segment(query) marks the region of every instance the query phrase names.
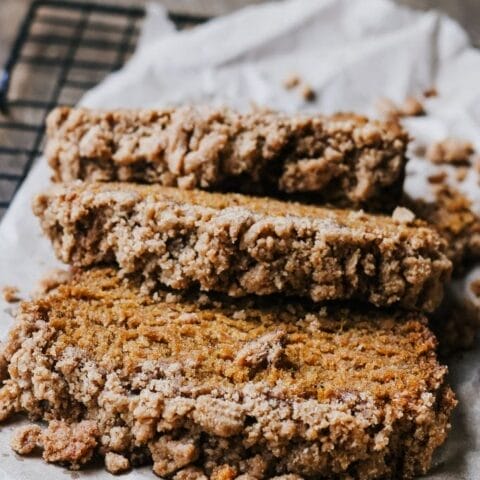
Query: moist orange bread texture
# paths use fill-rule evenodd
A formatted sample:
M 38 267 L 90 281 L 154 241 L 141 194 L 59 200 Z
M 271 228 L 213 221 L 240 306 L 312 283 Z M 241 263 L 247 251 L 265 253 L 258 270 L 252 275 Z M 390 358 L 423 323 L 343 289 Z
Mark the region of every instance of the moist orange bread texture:
M 12 445 L 23 454 L 40 445 L 45 459 L 78 467 L 98 454 L 103 455 L 108 469 L 115 471 L 151 461 L 155 472 L 163 477 L 232 479 L 244 473 L 260 479 L 291 473 L 304 477 L 371 479 L 410 478 L 427 470 L 433 450 L 444 441 L 455 400 L 445 381 L 446 369 L 438 364 L 435 354 L 435 340 L 421 314 L 326 307 L 309 308 L 279 300 L 274 304 L 244 299 L 235 303 L 202 295 L 188 298 L 159 290 L 154 296 L 143 294 L 137 282 L 119 279 L 114 270 L 105 268 L 75 273 L 71 280 L 44 297 L 21 305 L 17 322 L 0 357 L 3 387 L 0 391 L 0 419 L 17 412 L 26 412 L 33 418 L 47 420 L 48 426 L 42 431 L 36 426 L 19 431 Z
M 152 183 L 189 189 L 204 188 L 262 194 L 310 194 L 313 200 L 344 206 L 351 206 L 384 210 L 396 205 L 402 190 L 406 160 L 407 134 L 398 124 L 375 121 L 353 114 L 338 114 L 330 117 L 320 116 L 284 115 L 266 111 L 241 114 L 226 108 L 185 106 L 176 109 L 119 111 L 98 111 L 83 109 L 57 108 L 48 117 L 46 154 L 57 181 L 69 181 L 74 179 Z
M 122 183 L 77 183 L 58 185 L 35 199 L 34 210 L 60 259 L 76 266 L 85 267 L 100 263 L 118 263 L 122 273 L 142 273 L 147 288 L 152 289 L 160 283 L 179 290 L 198 286 L 205 291 L 221 291 L 235 297 L 249 294 L 266 295 L 280 292 L 290 295 L 309 297 L 315 301 L 339 299 L 361 299 L 379 306 L 398 304 L 408 308 L 432 311 L 441 301 L 444 282 L 450 277 L 451 265 L 444 252 L 444 242 L 436 232 L 421 223 L 405 224 L 386 216 L 377 216 L 343 210 L 334 210 L 262 198 L 231 194 L 216 194 L 199 191 L 184 191 L 173 188 Z

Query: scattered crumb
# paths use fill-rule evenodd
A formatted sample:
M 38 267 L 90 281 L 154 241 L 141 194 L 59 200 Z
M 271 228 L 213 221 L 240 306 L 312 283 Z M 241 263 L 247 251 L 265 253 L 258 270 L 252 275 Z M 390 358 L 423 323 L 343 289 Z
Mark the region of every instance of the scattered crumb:
M 301 79 L 299 75 L 295 73 L 291 73 L 283 80 L 283 85 L 285 89 L 290 90 L 300 85 Z
M 443 183 L 447 177 L 447 173 L 444 171 L 441 171 L 437 172 L 428 176 L 427 178 L 428 182 L 434 184 Z
M 424 97 L 429 98 L 438 96 L 438 92 L 436 88 L 435 87 L 431 87 L 427 89 L 423 92 Z
M 181 468 L 187 466 L 196 460 L 199 454 L 199 450 L 193 439 L 182 439 L 184 438 L 175 439 L 166 435 L 157 440 L 149 443 L 149 449 L 152 456 L 153 464 L 153 471 L 159 476 L 166 476 L 174 473 Z
M 412 96 L 408 96 L 405 100 L 403 104 L 401 105 L 400 110 L 402 116 L 420 116 L 425 115 L 425 110 L 423 104 L 416 98 Z
M 8 362 L 5 356 L 4 352 L 5 348 L 5 344 L 2 342 L 0 342 L 0 384 L 6 379 L 8 378 Z
M 469 171 L 467 167 L 461 166 L 463 167 L 459 167 L 456 172 L 456 177 L 457 181 L 461 182 L 464 181 Z
M 69 464 L 69 468 L 74 470 L 79 469 L 81 465 L 88 462 L 91 458 L 97 445 L 97 438 L 99 434 L 98 428 L 94 422 L 89 420 L 84 420 L 76 424 L 69 424 L 64 421 L 53 420 L 49 423 L 48 427 L 42 434 L 43 446 L 44 448 L 43 457 L 45 461 L 54 463 L 56 462 Z
M 105 464 L 107 471 L 113 474 L 116 474 L 124 472 L 130 468 L 130 463 L 128 459 L 122 455 L 111 452 L 108 452 L 105 456 Z
M 252 341 L 246 343 L 237 354 L 235 358 L 234 363 L 242 366 L 246 366 L 252 369 L 252 371 L 262 368 L 266 368 L 271 365 L 277 365 L 282 358 L 286 333 L 281 330 L 276 330 L 276 331 L 265 334 Z
M 62 284 L 67 282 L 71 277 L 71 271 L 59 269 L 55 269 L 45 275 L 40 281 L 36 291 L 34 295 L 43 295 Z
M 471 156 L 474 152 L 474 148 L 471 142 L 464 140 L 452 138 L 448 138 L 444 140 L 430 145 L 426 154 L 427 158 L 432 162 L 437 164 L 446 163 L 454 164 L 455 165 L 468 164 Z
M 380 116 L 383 118 L 391 120 L 397 120 L 400 118 L 408 116 L 418 116 L 425 115 L 425 110 L 423 104 L 416 98 L 412 96 L 408 96 L 401 105 L 398 105 L 390 99 L 384 97 L 379 99 L 376 103 L 376 109 Z
M 20 301 L 20 298 L 18 294 L 20 290 L 16 287 L 12 286 L 4 286 L 2 290 L 4 300 L 9 303 L 14 303 Z
M 396 207 L 392 214 L 392 219 L 394 220 L 398 223 L 403 223 L 407 224 L 413 222 L 415 219 L 415 215 L 412 211 L 407 208 L 403 207 Z
M 475 168 L 478 174 L 479 173 L 480 175 L 480 155 L 476 155 L 474 159 L 473 158 Z
M 437 229 L 447 241 L 447 255 L 453 263 L 457 272 L 465 266 L 468 259 L 478 258 L 480 254 L 480 218 L 472 209 L 472 201 L 458 190 L 445 183 L 436 184 L 432 188 L 435 195 L 435 201 L 429 202 L 420 199 L 408 201 L 408 207 L 412 209 L 419 218 L 428 222 Z
M 480 298 L 480 277 L 479 279 L 473 280 L 470 285 L 470 288 L 474 295 Z
M 250 112 L 260 114 L 265 114 L 267 115 L 276 113 L 274 109 L 265 105 L 258 104 L 258 103 L 254 101 L 250 101 Z
M 211 480 L 233 480 L 237 475 L 237 474 L 236 470 L 232 467 L 228 465 L 224 465 L 214 469 L 211 476 Z
M 375 109 L 376 109 L 380 117 L 389 120 L 398 120 L 400 116 L 398 107 L 395 102 L 388 98 L 384 97 L 378 99 L 375 105 Z
M 37 425 L 28 425 L 20 427 L 15 430 L 10 443 L 11 448 L 17 453 L 21 455 L 26 455 L 32 453 L 36 448 L 41 446 L 41 441 L 42 429 Z
M 304 100 L 310 102 L 315 100 L 316 96 L 315 92 L 312 87 L 308 84 L 303 84 L 301 91 L 301 94 Z
M 426 152 L 426 146 L 422 144 L 419 144 L 414 147 L 413 153 L 417 156 L 421 157 L 425 156 Z

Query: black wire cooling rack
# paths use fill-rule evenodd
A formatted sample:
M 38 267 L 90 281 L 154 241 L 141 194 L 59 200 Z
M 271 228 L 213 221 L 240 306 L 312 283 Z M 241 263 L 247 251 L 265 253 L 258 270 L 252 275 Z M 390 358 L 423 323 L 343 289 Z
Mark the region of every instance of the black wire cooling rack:
M 76 1 L 35 0 L 31 4 L 20 28 L 0 78 L 0 220 L 43 146 L 45 118 L 50 110 L 58 105 L 74 105 L 84 92 L 99 82 L 109 73 L 120 68 L 134 51 L 145 11 L 141 8 L 129 8 Z M 179 29 L 202 23 L 208 18 L 170 13 L 170 18 Z

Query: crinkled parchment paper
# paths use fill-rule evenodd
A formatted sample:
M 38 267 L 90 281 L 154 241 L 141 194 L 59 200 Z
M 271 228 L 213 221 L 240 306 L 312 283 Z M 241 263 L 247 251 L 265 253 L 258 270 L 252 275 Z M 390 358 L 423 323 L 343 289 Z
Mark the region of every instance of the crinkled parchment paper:
M 409 94 L 418 94 L 435 84 L 440 95 L 427 101 L 428 116 L 408 119 L 406 125 L 418 144 L 427 144 L 450 135 L 471 140 L 480 152 L 480 53 L 470 46 L 465 32 L 452 20 L 435 12 L 421 13 L 399 7 L 387 0 L 293 0 L 248 8 L 182 33 L 175 32 L 162 9 L 151 5 L 137 52 L 127 65 L 85 96 L 82 104 L 93 107 L 157 107 L 187 102 L 225 104 L 245 110 L 253 103 L 289 112 L 297 111 L 330 112 L 350 110 L 372 114 L 375 101 L 383 95 L 400 102 Z M 39 227 L 30 210 L 31 197 L 49 183 L 49 172 L 44 159 L 40 159 L 31 171 L 0 226 L 0 286 L 17 285 L 26 297 L 41 276 L 58 264 L 47 241 L 41 237 Z M 437 456 L 429 479 L 480 479 L 480 345 L 475 350 L 456 356 L 450 360 L 451 381 L 461 402 L 455 413 L 451 435 Z M 8 446 L 13 424 L 0 427 L 0 478 L 13 479 L 46 478 L 64 480 L 68 474 L 76 478 L 112 478 L 106 472 L 94 469 L 73 474 L 57 466 L 44 464 L 40 459 L 17 457 Z M 431 197 L 426 177 L 435 169 L 427 161 L 413 156 L 408 168 L 406 190 L 414 197 Z M 316 101 L 309 103 L 304 101 L 298 91 L 284 89 L 282 82 L 292 72 L 298 73 L 316 91 Z M 474 201 L 476 211 L 480 214 L 480 190 L 478 173 L 472 170 L 466 180 L 457 186 Z M 451 288 L 460 297 L 475 301 L 468 288 L 469 280 L 480 277 L 480 268 L 473 266 L 466 280 L 458 281 Z M 12 321 L 12 307 L 1 300 L 0 336 L 4 337 Z M 130 472 L 124 478 L 154 477 L 148 468 Z

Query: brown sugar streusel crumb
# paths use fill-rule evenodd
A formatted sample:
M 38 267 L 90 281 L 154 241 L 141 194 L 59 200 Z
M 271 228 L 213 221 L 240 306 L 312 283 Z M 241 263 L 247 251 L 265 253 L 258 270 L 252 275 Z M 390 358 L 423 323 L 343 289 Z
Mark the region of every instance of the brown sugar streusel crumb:
M 96 448 L 98 443 L 99 431 L 97 424 L 91 420 L 83 420 L 77 423 L 68 423 L 64 421 L 51 420 L 48 425 L 42 436 L 43 456 L 45 461 L 50 462 L 66 464 L 73 470 L 78 469 L 84 464 L 90 461 Z M 53 397 L 53 401 L 59 401 L 60 398 Z
M 373 121 L 353 114 L 339 114 L 331 116 L 286 115 L 267 111 L 254 111 L 244 115 L 228 109 L 216 109 L 209 107 L 183 107 L 169 110 L 98 111 L 82 109 L 58 108 L 51 113 L 47 122 L 48 140 L 45 153 L 58 181 L 82 180 L 121 181 L 152 183 L 189 189 L 197 188 L 269 195 L 300 194 L 318 202 L 327 202 L 340 206 L 355 206 L 373 210 L 392 208 L 400 198 L 405 170 L 408 135 L 397 123 Z
M 480 298 L 480 279 L 475 279 L 477 280 L 472 281 L 470 285 L 470 288 L 473 293 L 478 297 Z
M 376 101 L 376 109 L 382 118 L 389 119 L 393 121 L 398 120 L 403 117 L 416 116 L 420 116 L 425 115 L 425 110 L 421 101 L 417 98 L 409 95 L 400 106 L 390 99 L 383 97 Z
M 41 427 L 34 425 L 29 425 L 20 427 L 15 430 L 10 443 L 11 448 L 17 453 L 21 455 L 26 455 L 32 453 L 34 450 L 42 445 L 42 431 Z
M 178 290 L 199 286 L 202 291 L 221 291 L 237 297 L 249 294 L 266 295 L 277 293 L 307 297 L 315 301 L 339 299 L 361 299 L 379 306 L 398 304 L 431 312 L 441 301 L 444 282 L 450 277 L 451 264 L 445 255 L 445 243 L 436 232 L 421 222 L 406 224 L 386 216 L 363 214 L 346 210 L 337 210 L 234 194 L 216 194 L 199 191 L 187 191 L 157 186 L 141 186 L 132 184 L 78 183 L 57 186 L 35 199 L 34 208 L 44 231 L 51 239 L 58 258 L 79 268 L 107 262 L 119 264 L 122 273 L 140 273 L 144 278 L 146 287 L 153 292 L 159 283 Z
M 441 171 L 429 175 L 427 178 L 428 182 L 434 184 L 444 183 L 447 178 L 447 174 L 445 171 Z
M 307 306 L 278 299 L 274 301 L 251 299 L 233 303 L 227 298 L 213 298 L 209 306 L 198 307 L 197 298 L 185 296 L 179 303 L 165 303 L 166 292 L 159 292 L 156 299 L 142 292 L 136 280 L 120 281 L 113 270 L 105 268 L 75 273 L 72 280 L 33 302 L 23 302 L 5 351 L 10 373 L 0 390 L 0 408 L 4 411 L 23 412 L 48 422 L 41 439 L 45 460 L 77 468 L 101 454 L 112 471 L 121 464 L 142 465 L 152 459 L 154 472 L 178 479 L 211 477 L 280 478 L 349 476 L 357 480 L 412 478 L 427 471 L 433 451 L 444 441 L 455 400 L 446 382 L 447 369 L 438 364 L 435 354 L 436 342 L 422 314 Z
M 315 100 L 316 96 L 316 95 L 315 91 L 311 85 L 307 84 L 303 84 L 301 88 L 301 94 L 304 100 L 308 102 L 311 102 Z
M 9 303 L 13 303 L 17 302 L 21 300 L 19 296 L 19 290 L 17 287 L 13 286 L 5 286 L 2 288 L 2 292 L 4 300 Z
M 408 205 L 419 217 L 425 220 L 438 230 L 441 235 L 447 240 L 447 255 L 452 261 L 456 269 L 461 269 L 469 259 L 480 257 L 480 218 L 473 212 L 471 201 L 464 195 L 456 189 L 443 183 L 435 186 L 435 202 L 429 202 L 422 200 L 408 200 Z
M 432 318 L 431 326 L 437 337 L 439 342 L 438 352 L 445 358 L 453 353 L 473 348 L 476 343 L 478 333 L 480 329 L 480 321 L 478 305 L 464 297 L 460 298 L 456 297 L 450 290 L 445 297 L 440 308 L 434 314 Z
M 130 461 L 125 457 L 121 455 L 117 454 L 113 452 L 108 452 L 105 456 L 105 467 L 109 472 L 113 474 L 117 474 L 122 473 L 130 469 Z
M 464 165 L 470 163 L 470 158 L 474 152 L 474 148 L 472 143 L 465 140 L 453 138 L 448 138 L 446 139 L 435 143 L 429 146 L 426 153 L 427 159 L 436 164 L 440 164 L 444 163 L 456 165 Z
M 459 167 L 456 169 L 456 173 L 455 176 L 456 180 L 460 182 L 464 181 L 467 176 L 469 172 L 469 169 L 466 167 Z
M 426 89 L 423 94 L 425 98 L 430 98 L 438 96 L 438 89 L 437 91 L 436 87 L 431 87 L 427 89 Z
M 70 279 L 71 273 L 69 270 L 63 269 L 54 269 L 46 274 L 40 281 L 36 290 L 35 295 L 42 295 L 59 286 L 60 284 L 65 283 Z
M 283 83 L 284 87 L 288 90 L 295 88 L 300 85 L 301 81 L 301 79 L 299 75 L 295 73 L 291 73 L 284 79 Z
M 423 105 L 420 100 L 412 96 L 410 96 L 405 99 L 404 103 L 400 106 L 400 111 L 403 116 L 420 116 L 425 115 L 425 110 Z

